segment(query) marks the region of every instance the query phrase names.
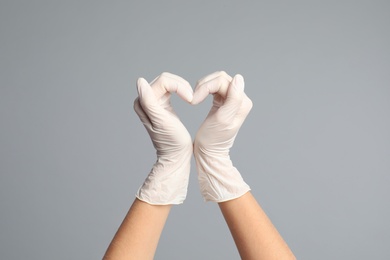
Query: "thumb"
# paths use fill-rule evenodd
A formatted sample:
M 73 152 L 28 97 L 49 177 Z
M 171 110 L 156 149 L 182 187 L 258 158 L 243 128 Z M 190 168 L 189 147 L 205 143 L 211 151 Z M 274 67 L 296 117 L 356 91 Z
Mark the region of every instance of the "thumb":
M 161 107 L 160 106 L 157 98 L 152 88 L 148 82 L 143 78 L 139 78 L 137 81 L 137 88 L 139 97 L 139 101 L 141 106 L 147 115 L 150 117 L 159 113 Z
M 139 98 L 139 102 L 144 112 L 148 117 L 152 124 L 158 122 L 163 121 L 166 114 L 164 110 L 159 104 L 158 100 L 152 88 L 148 82 L 143 78 L 139 78 L 137 81 L 137 87 Z
M 222 113 L 228 122 L 232 120 L 239 110 L 241 106 L 244 96 L 244 80 L 242 76 L 243 75 L 238 74 L 233 77 L 233 78 L 228 88 L 225 102 L 224 103 L 220 108 L 220 113 Z
M 137 81 L 137 89 L 139 97 L 140 102 L 142 106 L 147 106 L 143 108 L 145 108 L 151 105 L 156 104 L 157 104 L 157 99 L 151 87 L 147 81 L 143 78 L 139 78 Z

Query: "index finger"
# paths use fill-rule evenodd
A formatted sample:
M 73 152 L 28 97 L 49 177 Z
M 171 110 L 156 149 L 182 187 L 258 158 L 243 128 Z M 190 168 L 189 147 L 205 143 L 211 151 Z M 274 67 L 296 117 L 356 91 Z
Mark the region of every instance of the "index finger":
M 166 72 L 164 72 L 153 80 L 150 84 L 157 99 L 162 98 L 165 94 L 174 92 L 175 93 L 184 100 L 188 102 L 191 102 L 193 98 L 193 91 L 190 85 L 186 80 L 179 76 Z
M 233 78 L 224 71 L 218 71 L 207 76 L 198 81 L 194 92 L 193 99 L 191 103 L 195 105 L 201 102 L 210 94 L 218 94 L 224 98 L 226 98 L 227 94 L 227 90 Z

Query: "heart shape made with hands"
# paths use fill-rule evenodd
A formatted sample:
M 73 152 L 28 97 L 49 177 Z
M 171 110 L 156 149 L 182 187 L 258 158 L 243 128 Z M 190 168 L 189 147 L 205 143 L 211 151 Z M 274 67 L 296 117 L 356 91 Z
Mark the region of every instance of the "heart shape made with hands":
M 189 82 L 178 76 L 170 73 L 163 73 L 155 79 L 150 84 L 144 79 L 139 77 L 137 84 L 139 97 L 134 101 L 134 109 L 147 130 L 159 155 L 167 153 L 161 151 L 179 150 L 180 145 L 184 143 L 190 143 L 191 138 L 186 128 L 174 111 L 170 101 L 171 93 L 177 93 L 179 97 L 191 104 L 196 105 L 203 101 L 209 94 L 213 94 L 213 104 L 208 114 L 199 129 L 196 135 L 195 140 L 201 141 L 205 144 L 213 144 L 230 143 L 232 144 L 238 131 L 252 107 L 252 101 L 248 98 L 244 92 L 244 78 L 239 74 L 232 77 L 222 70 L 211 74 L 203 78 L 198 81 L 194 93 Z
M 210 94 L 214 95 L 213 105 L 218 107 L 222 105 L 227 98 L 228 90 L 231 85 L 239 91 L 244 89 L 244 78 L 239 74 L 232 77 L 223 71 L 218 71 L 206 76 L 198 81 L 194 91 L 188 81 L 177 75 L 166 72 L 163 73 L 157 77 L 149 84 L 144 78 L 139 78 L 137 82 L 138 93 L 141 98 L 141 96 L 155 102 L 163 107 L 172 111 L 170 104 L 170 95 L 175 92 L 179 97 L 190 104 L 195 105 L 199 104 Z M 146 90 L 145 89 L 148 84 L 153 91 L 155 97 L 146 97 L 146 95 L 151 95 L 150 91 Z
M 157 160 L 151 172 L 137 195 L 139 199 L 159 204 L 169 203 L 174 204 L 182 203 L 186 194 L 192 153 L 196 160 L 201 190 L 205 200 L 220 201 L 233 198 L 243 194 L 250 188 L 242 179 L 240 174 L 233 166 L 229 156 L 229 151 L 233 144 L 238 131 L 252 107 L 252 102 L 244 92 L 244 81 L 242 76 L 238 74 L 233 77 L 222 71 L 213 73 L 199 80 L 194 91 L 186 80 L 176 75 L 164 72 L 149 84 L 145 79 L 139 77 L 137 84 L 139 97 L 134 101 L 134 109 L 148 132 L 156 150 Z M 205 119 L 199 128 L 194 140 L 172 108 L 170 100 L 171 93 L 177 93 L 179 97 L 191 104 L 196 105 L 203 101 L 209 94 L 213 94 L 213 104 Z M 162 189 L 163 186 L 171 189 Z
M 139 78 L 137 82 L 138 96 L 134 103 L 134 109 L 147 129 L 151 136 L 158 133 L 164 133 L 164 136 L 170 135 L 184 138 L 186 137 L 177 133 L 187 132 L 184 126 L 174 111 L 170 98 L 172 93 L 176 93 L 182 99 L 192 105 L 196 105 L 202 102 L 208 95 L 213 94 L 213 104 L 205 120 L 199 130 L 206 129 L 204 132 L 213 128 L 214 132 L 218 132 L 216 128 L 221 131 L 236 133 L 245 119 L 252 107 L 252 102 L 244 92 L 244 78 L 239 74 L 232 77 L 223 71 L 218 71 L 206 76 L 198 81 L 194 91 L 186 80 L 179 76 L 165 72 L 154 79 L 150 84 L 143 78 Z

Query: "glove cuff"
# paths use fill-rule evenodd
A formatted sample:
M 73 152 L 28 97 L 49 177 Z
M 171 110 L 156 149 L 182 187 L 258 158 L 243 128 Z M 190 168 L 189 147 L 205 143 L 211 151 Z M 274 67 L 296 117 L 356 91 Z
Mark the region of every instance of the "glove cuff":
M 184 160 L 180 165 L 173 164 L 179 166 L 172 169 L 159 162 L 156 163 L 142 185 L 140 187 L 135 195 L 138 199 L 153 205 L 182 204 L 186 198 L 190 171 L 190 158 L 188 155 L 188 159 Z
M 249 186 L 243 179 L 240 173 L 233 165 L 229 157 L 225 158 L 218 158 L 207 156 L 196 155 L 196 162 L 198 174 L 198 179 L 201 193 L 205 201 L 222 202 L 234 199 L 240 197 L 250 190 Z

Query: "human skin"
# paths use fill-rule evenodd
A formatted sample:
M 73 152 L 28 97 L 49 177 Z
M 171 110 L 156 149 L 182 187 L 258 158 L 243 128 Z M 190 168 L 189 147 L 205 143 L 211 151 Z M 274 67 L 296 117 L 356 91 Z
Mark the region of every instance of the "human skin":
M 273 260 L 279 259 L 292 260 L 296 259 L 292 252 L 254 197 L 250 191 L 238 198 L 224 202 L 219 203 L 219 206 L 235 242 L 240 255 L 243 260 Z
M 171 209 L 172 205 L 152 205 L 137 199 L 135 199 L 127 214 L 114 237 L 103 258 L 105 260 L 135 260 L 144 259 L 146 260 L 153 259 L 162 231 Z

